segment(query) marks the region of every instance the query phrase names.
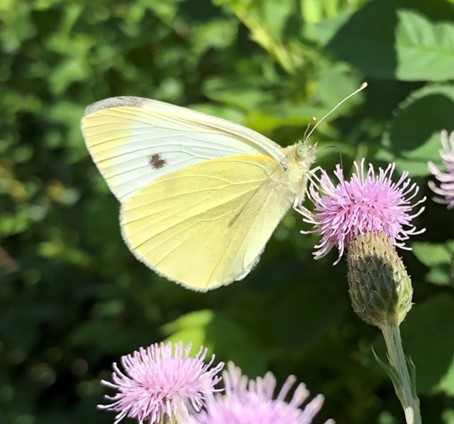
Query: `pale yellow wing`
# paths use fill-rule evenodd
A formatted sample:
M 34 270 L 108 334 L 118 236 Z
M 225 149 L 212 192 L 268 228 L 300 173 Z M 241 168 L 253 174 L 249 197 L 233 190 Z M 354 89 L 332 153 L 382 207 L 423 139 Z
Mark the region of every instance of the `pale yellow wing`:
M 122 204 L 121 223 L 123 236 L 134 255 L 160 274 L 185 286 L 197 290 L 205 291 L 243 278 L 255 264 L 274 230 L 295 199 L 289 190 L 284 168 L 272 158 L 264 156 L 243 155 L 210 160 L 184 168 L 153 181 L 130 197 Z

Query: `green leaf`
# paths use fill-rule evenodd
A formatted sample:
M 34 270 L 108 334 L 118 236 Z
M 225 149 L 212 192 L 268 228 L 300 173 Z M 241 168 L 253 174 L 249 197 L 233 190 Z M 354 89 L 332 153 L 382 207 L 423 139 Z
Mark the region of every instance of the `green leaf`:
M 380 358 L 373 348 L 372 347 L 372 352 L 378 364 L 382 369 L 388 376 L 392 382 L 395 388 L 399 388 L 399 376 L 395 368 L 391 365 L 387 363 L 380 359 Z
M 427 161 L 439 161 L 439 151 L 441 147 L 440 138 L 441 129 L 453 130 L 454 126 L 452 119 L 454 115 L 454 85 L 433 85 L 414 92 L 400 105 L 395 117 L 390 126 L 389 130 L 384 134 L 382 142 L 385 148 L 377 153 L 377 159 L 382 159 L 386 161 L 395 161 L 398 169 L 409 171 L 412 176 L 425 176 L 429 174 Z
M 438 392 L 443 392 L 449 395 L 454 395 L 454 305 L 454 294 L 446 293 L 431 298 L 423 304 L 414 306 L 401 327 L 402 335 L 406 353 L 411 357 L 416 366 L 416 376 L 418 392 L 426 394 Z
M 442 22 L 437 22 L 430 20 L 416 11 L 404 10 L 398 11 L 398 24 L 396 28 L 396 40 L 395 45 L 398 58 L 398 66 L 396 72 L 396 78 L 403 80 L 408 80 L 413 81 L 418 80 L 441 81 L 454 78 L 454 53 L 452 47 L 454 40 L 454 25 L 450 21 Z M 447 19 L 453 16 L 453 11 L 451 7 L 442 18 Z
M 452 259 L 452 256 L 454 252 L 454 241 L 451 241 L 445 244 L 440 244 L 425 242 L 416 242 L 412 244 L 412 249 L 416 257 L 426 266 L 431 267 L 435 265 L 450 264 Z
M 432 81 L 442 81 L 454 77 L 454 51 L 451 47 L 454 43 L 454 26 L 452 22 L 454 15 L 454 8 L 446 2 L 439 2 L 433 10 L 422 2 L 417 3 L 389 0 L 374 0 L 355 13 L 350 18 L 331 39 L 327 45 L 327 49 L 338 58 L 348 62 L 357 67 L 368 77 L 383 78 L 394 78 L 407 81 L 427 80 Z M 326 25 L 328 29 L 334 27 L 330 21 L 319 25 L 322 27 Z
M 429 272 L 425 275 L 425 280 L 433 284 L 446 286 L 453 285 L 454 283 L 452 275 L 452 262 L 454 258 L 454 241 L 450 240 L 445 243 L 416 242 L 412 244 L 412 249 L 415 255 L 419 260 L 423 264 L 430 268 Z
M 282 0 L 278 2 L 274 0 L 215 0 L 215 4 L 226 7 L 231 11 L 247 26 L 251 33 L 252 38 L 263 48 L 274 57 L 287 72 L 294 73 L 299 66 L 303 63 L 304 58 L 302 52 L 303 47 L 300 40 L 300 32 L 302 24 L 301 19 L 301 13 L 296 0 Z
M 208 348 L 210 352 L 216 354 L 216 357 L 225 361 L 232 361 L 244 371 L 249 376 L 262 374 L 266 371 L 264 354 L 254 341 L 251 335 L 244 331 L 239 325 L 217 313 L 210 310 L 202 310 L 181 315 L 178 319 L 168 324 L 164 327 L 164 331 L 171 335 L 166 339 L 174 342 L 183 341 L 185 344 L 191 342 L 193 346 L 192 352 L 197 352 L 201 345 Z
M 198 26 L 194 27 L 191 34 L 192 40 L 198 53 L 202 53 L 211 48 L 219 49 L 227 47 L 232 43 L 237 35 L 238 25 L 238 21 L 231 19 L 227 20 L 223 19 L 217 19 Z
M 454 409 L 447 409 L 443 414 L 443 424 L 453 424 L 454 422 Z
M 318 76 L 317 97 L 321 100 L 323 104 L 331 108 L 335 106 L 340 101 L 356 90 L 360 86 L 361 82 L 358 77 L 352 75 L 350 67 L 345 64 L 336 63 L 334 64 L 328 64 L 320 70 Z M 342 105 L 342 107 L 336 110 L 335 114 L 331 116 L 329 120 L 333 120 L 342 116 L 349 115 L 352 109 L 357 108 L 361 101 L 363 93 L 354 97 Z M 316 116 L 319 119 L 323 116 Z
M 272 94 L 263 90 L 258 83 L 256 78 L 245 79 L 243 80 L 236 78 L 235 80 L 228 78 L 213 78 L 205 83 L 204 88 L 204 92 L 208 98 L 224 103 L 242 110 L 250 110 L 255 108 L 264 103 L 272 102 L 273 98 Z
M 434 267 L 426 274 L 425 279 L 428 282 L 432 284 L 446 286 L 453 285 L 453 280 L 451 274 L 451 270 L 447 267 Z
M 301 8 L 305 23 L 316 23 L 329 18 L 336 17 L 348 8 L 350 9 L 355 6 L 359 6 L 365 2 L 364 0 L 301 0 Z

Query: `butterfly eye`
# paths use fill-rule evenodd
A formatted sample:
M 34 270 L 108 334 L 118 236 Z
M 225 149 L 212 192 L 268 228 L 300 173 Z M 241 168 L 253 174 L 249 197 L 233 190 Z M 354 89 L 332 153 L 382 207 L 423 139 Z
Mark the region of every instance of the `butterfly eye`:
M 299 159 L 305 159 L 308 155 L 308 148 L 305 146 L 298 146 L 296 150 L 296 157 Z

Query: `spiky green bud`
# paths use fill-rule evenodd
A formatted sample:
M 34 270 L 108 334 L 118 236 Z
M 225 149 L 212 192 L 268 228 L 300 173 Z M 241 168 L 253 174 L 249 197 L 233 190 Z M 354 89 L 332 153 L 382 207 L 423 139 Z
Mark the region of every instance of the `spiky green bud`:
M 395 248 L 385 234 L 369 232 L 361 235 L 349 243 L 347 256 L 349 292 L 353 308 L 357 315 L 367 323 L 381 328 L 385 325 L 398 325 L 402 322 L 412 305 L 412 295 L 413 291 L 410 278 Z

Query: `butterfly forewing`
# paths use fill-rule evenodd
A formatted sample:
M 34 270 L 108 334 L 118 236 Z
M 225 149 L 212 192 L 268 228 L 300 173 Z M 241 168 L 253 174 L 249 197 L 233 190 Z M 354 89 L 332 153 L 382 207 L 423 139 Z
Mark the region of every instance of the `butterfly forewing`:
M 82 122 L 82 128 L 87 145 L 94 159 L 113 192 L 120 201 L 124 201 L 149 183 L 161 177 L 192 165 L 215 158 L 239 155 L 261 155 L 271 157 L 278 161 L 285 158 L 279 145 L 256 132 L 225 120 L 176 106 L 152 100 L 133 97 L 119 97 L 104 100 L 88 107 Z

